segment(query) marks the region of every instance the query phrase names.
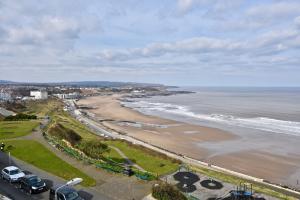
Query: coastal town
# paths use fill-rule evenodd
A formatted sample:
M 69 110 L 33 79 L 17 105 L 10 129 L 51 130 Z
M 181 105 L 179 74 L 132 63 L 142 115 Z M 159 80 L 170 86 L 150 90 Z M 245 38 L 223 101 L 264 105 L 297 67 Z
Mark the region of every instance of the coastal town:
M 11 178 L 5 178 L 3 169 L 0 192 L 4 199 L 48 199 L 52 191 L 58 192 L 57 185 L 65 185 L 75 194 L 84 199 L 140 199 L 151 200 L 165 188 L 177 194 L 177 199 L 297 199 L 299 195 L 298 189 L 288 186 L 282 186 L 274 182 L 270 183 L 262 178 L 249 175 L 223 168 L 201 158 L 205 157 L 205 151 L 193 153 L 196 147 L 191 145 L 193 140 L 202 141 L 214 139 L 216 141 L 235 138 L 232 134 L 216 129 L 189 124 L 167 119 L 158 118 L 153 116 L 147 116 L 123 106 L 121 102 L 130 102 L 137 98 L 148 98 L 155 96 L 189 94 L 193 91 L 183 91 L 161 85 L 147 85 L 130 83 L 118 84 L 117 86 L 100 83 L 90 85 L 82 84 L 45 84 L 41 85 L 18 83 L 1 83 L 0 88 L 0 141 L 3 145 L 0 155 L 1 167 L 16 166 L 23 177 L 31 177 L 35 174 L 42 179 L 43 186 L 38 194 L 19 186 L 19 181 L 13 182 Z M 65 184 L 75 177 L 84 181 L 76 186 Z M 50 161 L 44 158 L 52 159 L 54 164 L 50 168 L 42 164 Z M 43 152 L 43 157 L 38 156 L 39 152 Z M 180 133 L 188 134 L 188 137 Z M 170 138 L 169 133 L 174 135 Z M 197 132 L 204 134 L 193 134 Z

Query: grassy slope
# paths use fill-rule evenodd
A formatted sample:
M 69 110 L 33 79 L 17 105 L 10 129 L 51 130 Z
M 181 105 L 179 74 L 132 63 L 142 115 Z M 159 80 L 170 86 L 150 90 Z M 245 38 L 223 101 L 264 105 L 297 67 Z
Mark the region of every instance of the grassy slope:
M 118 141 L 105 141 L 108 145 L 117 147 L 128 157 L 142 167 L 148 171 L 159 175 L 171 172 L 177 169 L 178 164 L 174 163 L 167 159 L 152 155 L 146 151 L 142 150 L 138 148 L 134 148 L 134 146 Z M 53 122 L 57 121 L 63 125 L 67 128 L 72 129 L 77 133 L 84 139 L 95 139 L 100 137 L 96 135 L 79 122 L 73 118 L 67 113 L 61 111 L 53 114 Z M 113 149 L 109 149 L 111 150 L 103 155 L 117 162 L 122 162 L 125 160 Z M 161 164 L 164 165 L 165 166 L 161 166 Z
M 33 101 L 28 101 L 26 104 L 26 108 L 22 110 L 21 111 L 27 114 L 34 114 L 40 117 L 42 117 L 48 115 L 52 115 L 50 114 L 60 109 L 63 105 L 63 103 L 54 99 L 47 99 L 49 100 Z
M 53 153 L 47 149 L 41 144 L 35 141 L 27 140 L 12 140 L 10 141 L 6 141 L 6 145 L 12 145 L 14 148 L 10 151 L 12 155 L 18 158 L 39 168 L 56 175 L 67 180 L 77 177 L 83 178 L 82 185 L 87 186 L 95 186 L 95 180 L 91 178 L 82 172 L 59 158 Z
M 0 139 L 9 139 L 23 136 L 27 135 L 32 132 L 33 129 L 38 126 L 39 122 L 37 121 L 0 121 Z
M 174 171 L 179 168 L 178 167 L 178 163 L 172 162 L 172 160 L 170 159 L 162 158 L 161 156 L 148 153 L 146 149 L 141 149 L 128 144 L 125 142 L 117 140 L 109 140 L 104 142 L 108 144 L 108 145 L 117 147 L 118 148 L 130 159 L 135 162 L 143 168 L 148 171 L 154 173 L 158 175 L 166 174 Z

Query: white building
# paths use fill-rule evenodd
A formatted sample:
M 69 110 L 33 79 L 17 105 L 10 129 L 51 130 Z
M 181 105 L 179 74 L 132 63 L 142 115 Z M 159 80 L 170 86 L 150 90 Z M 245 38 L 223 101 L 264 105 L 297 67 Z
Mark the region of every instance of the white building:
M 30 94 L 30 96 L 37 100 L 42 99 L 47 99 L 48 97 L 48 93 L 45 91 L 31 91 Z
M 77 92 L 73 92 L 75 93 L 60 94 L 57 94 L 53 95 L 61 99 L 78 99 L 80 96 L 81 95 Z
M 5 92 L 0 92 L 0 101 L 10 101 L 12 99 L 10 94 Z

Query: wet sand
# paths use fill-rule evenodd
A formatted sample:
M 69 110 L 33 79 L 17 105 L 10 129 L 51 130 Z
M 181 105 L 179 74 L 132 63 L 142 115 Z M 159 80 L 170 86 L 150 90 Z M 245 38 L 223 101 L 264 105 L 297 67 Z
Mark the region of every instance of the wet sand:
M 271 181 L 297 187 L 290 182 L 293 174 L 298 174 L 300 163 L 299 155 L 280 156 L 269 152 L 265 152 L 258 149 L 249 151 L 247 150 L 242 150 L 238 152 L 230 152 L 223 154 L 215 154 L 199 144 L 206 142 L 212 142 L 222 145 L 222 142 L 231 141 L 239 141 L 239 136 L 233 134 L 219 129 L 190 124 L 143 114 L 134 110 L 122 106 L 119 101 L 120 95 L 113 96 L 101 96 L 91 97 L 80 100 L 77 104 L 83 106 L 88 106 L 93 108 L 85 111 L 95 114 L 96 119 L 103 120 L 102 124 L 119 132 L 132 136 L 136 138 L 176 153 L 185 155 L 200 160 L 212 163 L 225 168 Z M 243 145 L 241 142 L 239 145 Z

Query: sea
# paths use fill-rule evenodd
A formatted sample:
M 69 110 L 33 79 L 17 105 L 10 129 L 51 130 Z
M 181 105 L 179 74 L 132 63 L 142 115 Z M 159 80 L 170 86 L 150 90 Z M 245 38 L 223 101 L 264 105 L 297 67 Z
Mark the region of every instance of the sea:
M 183 88 L 177 88 L 177 90 L 193 91 L 195 93 L 185 94 L 180 94 L 168 96 L 155 96 L 148 98 L 137 98 L 130 102 L 122 102 L 126 106 L 148 115 L 152 115 L 192 124 L 221 129 L 235 135 L 234 139 L 219 141 L 201 141 L 195 142 L 201 149 L 205 149 L 209 152 L 205 160 L 211 160 L 228 156 L 245 155 L 250 152 L 256 152 L 260 155 L 271 160 L 279 166 L 281 162 L 286 164 L 285 174 L 274 172 L 279 177 L 266 177 L 272 181 L 300 189 L 299 181 L 300 173 L 300 99 L 300 88 L 295 87 L 291 88 L 283 87 L 278 88 L 246 87 L 187 87 Z M 225 167 L 232 169 L 248 173 L 247 166 L 234 165 Z M 253 175 L 257 175 L 253 171 Z
M 284 155 L 295 151 L 299 144 L 300 140 L 300 87 L 274 87 L 270 88 L 256 87 L 185 87 L 175 89 L 195 92 L 188 94 L 180 94 L 168 96 L 155 96 L 148 98 L 137 98 L 132 102 L 123 102 L 124 105 L 139 111 L 145 114 L 157 116 L 175 120 L 209 127 L 218 128 L 232 133 L 240 137 L 238 141 L 227 141 L 220 145 L 212 142 L 202 143 L 198 144 L 214 152 L 213 156 L 220 153 L 229 153 L 242 150 L 248 150 L 260 148 L 264 150 L 278 153 Z M 223 147 L 228 147 L 225 152 Z M 237 142 L 244 145 L 236 145 Z

